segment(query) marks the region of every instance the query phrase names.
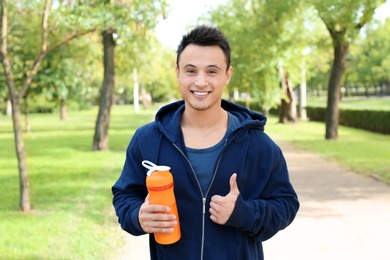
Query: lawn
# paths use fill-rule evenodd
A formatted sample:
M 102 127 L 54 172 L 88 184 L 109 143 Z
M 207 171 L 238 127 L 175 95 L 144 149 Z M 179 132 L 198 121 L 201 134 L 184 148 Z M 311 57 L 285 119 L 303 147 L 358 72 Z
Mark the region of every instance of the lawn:
M 266 126 L 266 132 L 275 139 L 283 140 L 292 143 L 298 148 L 314 152 L 326 157 L 335 159 L 341 164 L 354 172 L 378 178 L 390 184 L 390 135 L 380 134 L 358 129 L 342 126 L 338 126 L 338 140 L 325 140 L 325 124 L 318 122 L 308 122 L 303 121 L 293 124 L 279 124 L 277 117 L 270 117 Z
M 131 107 L 113 107 L 110 128 L 110 151 L 92 152 L 93 131 L 97 113 L 97 109 L 69 114 L 68 121 L 60 121 L 57 114 L 35 115 L 30 116 L 32 132 L 24 134 L 30 185 L 30 192 L 32 211 L 28 213 L 21 213 L 18 208 L 19 204 L 19 183 L 12 128 L 11 118 L 0 116 L 0 225 L 0 259 L 114 259 L 117 249 L 121 248 L 124 242 L 119 235 L 121 231 L 111 205 L 111 187 L 119 176 L 124 160 L 125 150 L 130 139 L 136 128 L 152 119 L 154 110 L 135 115 Z
M 19 181 L 15 153 L 11 118 L 0 115 L 0 234 L 0 259 L 113 259 L 124 243 L 111 203 L 111 187 L 119 176 L 125 158 L 125 150 L 132 135 L 137 127 L 152 120 L 156 108 L 135 115 L 131 106 L 115 106 L 112 110 L 112 117 L 110 127 L 110 151 L 92 152 L 92 142 L 97 109 L 70 113 L 67 121 L 59 120 L 58 114 L 30 115 L 32 133 L 24 133 L 30 184 L 32 211 L 28 213 L 21 213 L 18 208 L 19 192 Z M 324 140 L 325 128 L 324 123 L 312 122 L 301 122 L 294 124 L 278 124 L 276 117 L 270 117 L 265 130 L 275 139 L 290 142 L 299 148 L 309 150 L 337 160 L 346 167 L 358 173 L 378 176 L 384 181 L 390 183 L 390 136 L 339 126 L 339 140 L 335 141 Z
M 386 110 L 386 111 L 390 110 L 390 96 L 380 97 L 373 96 L 371 97 L 359 96 L 357 97 L 345 97 L 341 99 L 338 106 L 342 109 L 348 109 L 359 110 L 363 109 L 376 110 Z M 327 97 L 324 95 L 319 97 L 313 96 L 309 96 L 307 99 L 307 105 L 309 106 L 322 107 L 326 107 L 327 101 Z

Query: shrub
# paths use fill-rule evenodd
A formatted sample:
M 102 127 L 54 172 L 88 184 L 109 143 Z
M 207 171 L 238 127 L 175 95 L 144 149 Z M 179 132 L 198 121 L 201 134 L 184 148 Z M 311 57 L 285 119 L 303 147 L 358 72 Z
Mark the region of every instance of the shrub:
M 340 125 L 347 126 L 384 134 L 390 134 L 390 111 L 380 110 L 370 110 L 340 109 L 340 114 L 339 121 Z M 325 122 L 326 108 L 322 107 L 314 106 L 307 106 L 306 109 L 308 117 L 310 121 Z M 260 103 L 254 100 L 251 100 L 250 105 L 250 109 L 256 111 L 262 112 L 263 110 Z M 274 108 L 269 111 L 269 113 L 275 115 L 279 115 L 279 108 Z M 238 100 L 234 102 L 240 105 L 245 106 L 245 100 Z
M 390 134 L 390 111 L 370 110 L 360 110 L 344 109 L 340 109 L 339 123 L 342 125 L 351 127 L 358 128 L 380 133 L 386 134 Z M 320 107 L 306 107 L 308 117 L 312 121 L 326 122 L 325 121 L 326 108 Z

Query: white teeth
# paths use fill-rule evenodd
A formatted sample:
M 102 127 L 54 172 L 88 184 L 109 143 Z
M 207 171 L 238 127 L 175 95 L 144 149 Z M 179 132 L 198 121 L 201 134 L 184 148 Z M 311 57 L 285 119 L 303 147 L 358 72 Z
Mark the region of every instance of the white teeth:
M 200 96 L 204 96 L 208 94 L 208 92 L 194 92 L 194 94 Z

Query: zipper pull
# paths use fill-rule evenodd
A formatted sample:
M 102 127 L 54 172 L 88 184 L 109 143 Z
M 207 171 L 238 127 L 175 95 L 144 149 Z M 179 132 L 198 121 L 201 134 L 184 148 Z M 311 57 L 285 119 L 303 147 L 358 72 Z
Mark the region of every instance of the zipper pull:
M 206 198 L 204 198 L 202 199 L 203 207 L 203 214 L 205 214 L 206 208 L 205 204 L 206 206 Z

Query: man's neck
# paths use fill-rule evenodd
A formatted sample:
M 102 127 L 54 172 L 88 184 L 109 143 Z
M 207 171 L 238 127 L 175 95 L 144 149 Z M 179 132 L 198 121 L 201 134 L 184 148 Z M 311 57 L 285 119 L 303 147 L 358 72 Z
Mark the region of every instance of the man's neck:
M 185 109 L 182 116 L 181 125 L 183 127 L 189 127 L 197 129 L 205 129 L 218 127 L 222 125 L 227 125 L 227 112 L 221 107 L 217 107 L 219 108 L 203 110 Z
M 192 109 L 185 110 L 182 117 L 181 126 L 183 132 L 185 143 L 187 147 L 196 148 L 207 148 L 212 146 L 218 143 L 223 137 L 225 135 L 228 123 L 228 116 L 226 111 L 220 107 L 217 109 L 205 110 L 201 111 L 197 110 L 190 110 Z

